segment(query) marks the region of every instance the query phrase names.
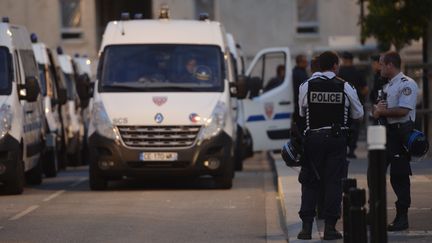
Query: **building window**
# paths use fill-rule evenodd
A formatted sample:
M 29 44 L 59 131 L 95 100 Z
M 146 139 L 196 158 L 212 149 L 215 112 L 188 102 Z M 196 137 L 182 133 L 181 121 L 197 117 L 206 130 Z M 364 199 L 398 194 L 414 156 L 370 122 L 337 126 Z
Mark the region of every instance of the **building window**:
M 82 30 L 81 26 L 82 22 L 81 5 L 81 0 L 60 0 L 61 14 L 61 24 L 62 22 L 61 31 L 61 35 L 62 39 L 82 39 Z
M 214 20 L 215 11 L 214 10 L 214 0 L 195 0 L 195 13 L 197 18 L 201 13 L 208 13 L 210 20 Z
M 316 0 L 297 0 L 297 33 L 300 34 L 316 34 L 319 32 L 318 19 L 318 1 Z

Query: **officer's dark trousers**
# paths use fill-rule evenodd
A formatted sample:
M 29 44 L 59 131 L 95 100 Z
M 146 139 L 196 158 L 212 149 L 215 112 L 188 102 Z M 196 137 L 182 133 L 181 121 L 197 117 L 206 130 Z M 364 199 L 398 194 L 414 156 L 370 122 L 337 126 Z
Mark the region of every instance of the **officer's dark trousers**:
M 303 166 L 299 175 L 299 181 L 302 185 L 301 208 L 299 214 L 301 219 L 305 222 L 310 222 L 314 220 L 317 200 L 320 190 L 324 189 L 324 201 L 323 216 L 327 223 L 334 224 L 340 217 L 341 210 L 342 188 L 341 180 L 347 176 L 348 163 L 346 160 L 346 154 L 347 138 L 344 136 L 334 137 L 330 134 L 315 133 L 307 136 L 304 143 L 305 155 L 305 161 Z
M 357 144 L 359 136 L 361 123 L 360 121 L 353 121 L 351 127 L 350 126 L 351 133 L 348 143 L 349 152 L 354 153 L 357 147 Z
M 410 191 L 410 178 L 411 172 L 410 161 L 410 157 L 403 147 L 400 135 L 396 129 L 387 129 L 387 164 L 390 165 L 390 179 L 391 185 L 397 197 L 397 201 L 395 203 L 397 210 L 405 210 L 410 207 L 411 202 Z

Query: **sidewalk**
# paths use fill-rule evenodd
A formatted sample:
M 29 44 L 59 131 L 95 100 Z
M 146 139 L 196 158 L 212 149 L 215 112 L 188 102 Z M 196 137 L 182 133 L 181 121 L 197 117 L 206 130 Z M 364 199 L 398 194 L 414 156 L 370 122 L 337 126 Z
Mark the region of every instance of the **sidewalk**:
M 401 232 L 389 232 L 388 235 L 389 242 L 432 242 L 432 186 L 432 161 L 429 160 L 424 162 L 412 163 L 413 175 L 411 178 L 412 204 L 409 212 L 410 230 Z M 281 158 L 279 154 L 271 154 L 274 160 L 278 178 L 277 179 L 279 196 L 282 205 L 289 242 L 328 242 L 323 240 L 324 220 L 315 220 L 312 237 L 314 238 L 308 241 L 298 240 L 296 237 L 302 226 L 302 222 L 299 218 L 298 213 L 300 207 L 301 187 L 297 180 L 300 167 L 287 167 Z M 367 189 L 366 173 L 367 167 L 367 151 L 365 143 L 360 143 L 356 154 L 359 158 L 351 160 L 349 172 L 349 178 L 357 178 L 357 184 L 359 188 Z M 394 205 L 395 197 L 387 175 L 387 200 L 388 210 L 387 217 L 389 223 L 393 220 L 395 213 Z M 338 221 L 337 229 L 343 231 L 342 219 Z M 342 240 L 330 242 L 344 242 Z

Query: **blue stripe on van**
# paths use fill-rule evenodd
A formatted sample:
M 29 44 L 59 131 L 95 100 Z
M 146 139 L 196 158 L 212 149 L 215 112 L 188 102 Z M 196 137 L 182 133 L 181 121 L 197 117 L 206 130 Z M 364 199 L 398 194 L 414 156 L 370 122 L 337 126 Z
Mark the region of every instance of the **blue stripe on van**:
M 251 115 L 253 116 L 249 116 L 247 120 L 247 122 L 253 122 L 260 121 L 264 121 L 266 120 L 264 116 L 265 115 Z
M 291 113 L 279 113 L 275 114 L 275 115 L 273 119 L 274 120 L 287 119 L 291 118 Z

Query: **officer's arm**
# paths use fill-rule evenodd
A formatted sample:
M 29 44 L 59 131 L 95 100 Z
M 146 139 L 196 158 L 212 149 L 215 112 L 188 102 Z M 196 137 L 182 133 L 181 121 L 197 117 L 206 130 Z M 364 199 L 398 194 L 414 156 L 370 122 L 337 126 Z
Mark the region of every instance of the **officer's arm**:
M 407 115 L 411 109 L 403 107 L 387 108 L 386 109 L 385 105 L 378 104 L 374 110 L 374 117 L 393 117 L 391 118 L 403 117 Z
M 363 117 L 364 114 L 363 107 L 360 101 L 355 88 L 351 85 L 347 83 L 345 83 L 345 93 L 349 100 L 351 108 L 350 110 L 351 112 L 350 117 L 354 120 L 356 120 L 361 121 Z

